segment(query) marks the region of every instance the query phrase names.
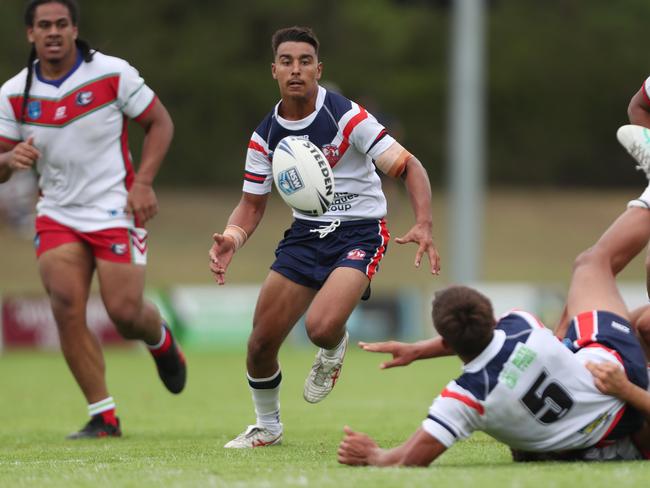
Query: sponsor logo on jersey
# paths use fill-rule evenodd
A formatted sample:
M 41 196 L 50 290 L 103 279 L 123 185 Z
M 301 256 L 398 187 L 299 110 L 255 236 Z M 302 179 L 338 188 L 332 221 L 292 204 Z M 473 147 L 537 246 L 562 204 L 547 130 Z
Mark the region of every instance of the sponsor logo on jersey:
M 115 254 L 119 256 L 125 255 L 127 251 L 127 244 L 121 243 L 114 243 L 112 244 L 111 245 L 111 251 Z
M 80 106 L 84 106 L 88 105 L 93 102 L 94 98 L 93 92 L 89 91 L 82 91 L 78 93 L 77 93 L 75 101 L 76 105 Z
M 56 109 L 54 117 L 54 120 L 59 120 L 63 119 L 67 117 L 67 107 L 65 106 L 60 106 L 56 108 Z
M 282 192 L 287 195 L 290 195 L 305 187 L 302 179 L 296 167 L 292 167 L 279 173 L 278 177 L 279 187 Z
M 352 260 L 362 260 L 364 259 L 366 254 L 364 250 L 358 249 L 353 249 L 347 253 L 347 259 Z
M 332 167 L 336 165 L 340 158 L 339 147 L 333 144 L 327 144 L 322 146 L 322 151 L 329 163 Z
M 27 106 L 28 116 L 31 120 L 36 120 L 40 118 L 42 114 L 42 109 L 41 102 L 38 100 L 33 100 L 35 101 L 30 101 Z
M 619 323 L 615 321 L 612 321 L 611 324 L 612 328 L 616 329 L 626 334 L 629 334 L 630 332 L 630 328 L 627 326 Z

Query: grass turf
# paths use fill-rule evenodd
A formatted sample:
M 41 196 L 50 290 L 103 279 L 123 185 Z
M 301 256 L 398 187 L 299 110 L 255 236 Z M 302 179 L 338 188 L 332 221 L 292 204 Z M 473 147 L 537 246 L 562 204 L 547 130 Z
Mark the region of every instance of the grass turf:
M 88 441 L 66 441 L 63 436 L 82 425 L 86 415 L 84 402 L 59 353 L 12 352 L 0 357 L 0 419 L 0 486 L 30 487 L 35 486 L 131 486 L 300 487 L 357 486 L 380 487 L 476 486 L 488 487 L 563 486 L 644 486 L 650 473 L 650 464 L 644 462 L 512 464 L 507 449 L 481 433 L 453 447 L 428 469 L 404 469 L 350 468 L 336 463 L 336 450 L 344 423 L 370 434 L 383 446 L 391 446 L 403 441 L 417 428 L 432 399 L 461 366 L 455 358 L 416 363 L 407 368 L 378 371 L 379 356 L 355 350 L 349 352 L 341 380 L 330 397 L 318 405 L 308 405 L 302 398 L 302 384 L 315 351 L 288 348 L 280 354 L 283 370 L 282 415 L 286 438 L 281 446 L 252 450 L 225 450 L 221 446 L 253 421 L 252 405 L 245 380 L 243 354 L 232 352 L 188 352 L 190 382 L 181 396 L 170 396 L 157 380 L 152 360 L 141 350 L 109 350 L 106 355 L 110 390 L 117 402 L 125 437 Z

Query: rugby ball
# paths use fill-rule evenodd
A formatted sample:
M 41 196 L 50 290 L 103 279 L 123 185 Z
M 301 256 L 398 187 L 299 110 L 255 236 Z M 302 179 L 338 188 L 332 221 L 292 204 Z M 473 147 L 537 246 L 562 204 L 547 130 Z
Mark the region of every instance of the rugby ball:
M 624 125 L 617 130 L 617 138 L 620 143 L 627 151 L 639 164 L 639 168 L 647 171 L 650 165 L 650 130 L 644 127 L 636 125 Z
M 297 136 L 289 136 L 282 139 L 275 148 L 272 158 L 272 169 L 274 181 L 277 189 L 284 201 L 297 212 L 309 216 L 319 216 L 325 213 L 332 202 L 335 193 L 333 172 L 327 160 L 319 148 L 308 140 Z

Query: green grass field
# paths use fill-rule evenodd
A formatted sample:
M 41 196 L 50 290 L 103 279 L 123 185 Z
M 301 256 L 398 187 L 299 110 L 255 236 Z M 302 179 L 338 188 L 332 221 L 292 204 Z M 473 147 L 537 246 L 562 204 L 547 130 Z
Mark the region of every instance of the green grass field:
M 116 398 L 125 436 L 121 439 L 73 442 L 64 440 L 66 434 L 81 427 L 86 419 L 85 403 L 59 353 L 7 352 L 0 356 L 0 487 L 71 486 L 270 487 L 301 486 L 435 487 L 457 486 L 505 487 L 646 486 L 650 470 L 648 463 L 570 464 L 560 463 L 513 465 L 507 449 L 481 434 L 452 448 L 429 469 L 385 469 L 351 468 L 338 465 L 335 454 L 344 423 L 370 434 L 386 447 L 403 441 L 418 426 L 434 396 L 460 370 L 458 360 L 426 361 L 401 370 L 378 371 L 379 357 L 353 350 L 349 353 L 340 384 L 324 403 L 310 406 L 302 398 L 302 384 L 310 366 L 314 350 L 286 349 L 281 356 L 283 371 L 282 413 L 286 439 L 282 446 L 245 452 L 224 450 L 221 446 L 255 420 L 244 373 L 244 352 L 188 352 L 190 378 L 186 392 L 177 397 L 168 394 L 156 378 L 152 360 L 137 349 L 107 351 L 108 380 L 111 393 Z M 528 190 L 491 192 L 486 202 L 483 278 L 490 281 L 521 281 L 567 285 L 574 257 L 593 242 L 637 193 L 633 191 L 597 192 Z M 160 191 L 161 214 L 152 222 L 148 285 L 155 287 L 211 283 L 206 261 L 213 231 L 222 229 L 240 194 L 215 190 L 211 192 Z M 443 260 L 443 272 L 439 279 L 411 268 L 415 247 L 392 246 L 373 285 L 376 289 L 409 286 L 429 290 L 450 280 L 445 265 L 448 249 L 445 195 L 434 196 L 435 233 Z M 289 211 L 275 196 L 256 235 L 238 255 L 227 277 L 231 283 L 259 283 L 266 275 L 275 244 L 290 221 Z M 0 293 L 42 293 L 31 244 L 0 228 Z M 410 207 L 402 194 L 390 195 L 389 225 L 394 236 L 403 234 L 413 222 Z M 641 257 L 621 277 L 626 280 L 643 280 L 644 272 Z
M 302 383 L 311 363 L 313 351 L 288 349 L 280 356 L 283 368 L 282 417 L 285 427 L 284 445 L 248 451 L 225 450 L 221 446 L 254 420 L 243 369 L 244 359 L 241 353 L 188 354 L 190 376 L 186 391 L 178 397 L 168 394 L 155 376 L 154 365 L 146 353 L 136 350 L 112 350 L 107 353 L 108 378 L 112 394 L 117 401 L 124 432 L 124 438 L 87 441 L 65 441 L 64 436 L 85 422 L 85 403 L 58 353 L 10 353 L 0 359 L 0 419 L 0 486 L 23 487 L 81 486 L 250 487 L 328 487 L 332 486 L 405 487 L 456 487 L 460 486 L 503 487 L 545 486 L 635 487 L 647 485 L 650 464 L 644 462 L 512 464 L 507 449 L 481 433 L 453 447 L 428 469 L 402 469 L 352 468 L 336 463 L 336 451 L 344 423 L 370 434 L 384 446 L 396 445 L 417 428 L 434 396 L 459 369 L 460 363 L 454 359 L 421 362 L 402 369 L 380 371 L 377 367 L 380 357 L 356 350 L 349 351 L 342 378 L 330 397 L 315 406 L 302 400 Z

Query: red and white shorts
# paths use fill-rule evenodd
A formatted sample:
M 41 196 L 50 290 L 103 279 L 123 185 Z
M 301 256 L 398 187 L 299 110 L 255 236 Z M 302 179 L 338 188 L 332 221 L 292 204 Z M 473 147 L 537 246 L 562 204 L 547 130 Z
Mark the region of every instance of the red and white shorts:
M 146 265 L 147 255 L 147 231 L 142 228 L 129 229 L 125 228 L 113 228 L 90 232 L 81 232 L 66 226 L 46 216 L 40 216 L 35 220 L 36 234 L 34 241 L 37 257 L 48 251 L 66 243 L 77 242 L 83 243 L 89 246 L 95 258 L 118 263 L 130 263 L 140 265 Z

